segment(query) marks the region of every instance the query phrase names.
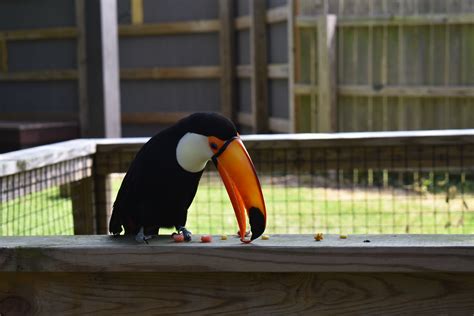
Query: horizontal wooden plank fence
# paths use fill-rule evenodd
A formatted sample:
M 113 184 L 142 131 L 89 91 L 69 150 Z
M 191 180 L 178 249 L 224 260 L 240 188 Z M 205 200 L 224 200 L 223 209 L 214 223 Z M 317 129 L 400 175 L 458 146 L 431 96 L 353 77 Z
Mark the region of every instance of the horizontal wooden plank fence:
M 119 2 L 119 22 L 122 111 L 121 117 L 125 135 L 149 134 L 195 111 L 206 110 L 221 112 L 241 125 L 243 132 L 310 132 L 402 130 L 461 128 L 472 128 L 474 120 L 474 6 L 470 0 L 437 1 L 433 0 L 380 1 L 358 0 L 319 1 L 311 0 L 266 1 L 260 0 L 239 1 L 225 0 L 205 1 L 195 14 L 185 14 L 165 1 L 147 2 L 131 0 Z M 79 86 L 84 78 L 80 74 L 84 56 L 81 52 L 80 5 L 76 5 L 77 26 L 0 30 L 0 85 L 36 82 L 77 82 Z M 77 68 L 11 71 L 9 53 L 12 43 L 25 42 L 72 41 L 77 41 Z M 63 119 L 84 120 L 83 114 L 60 108 L 38 116 L 26 106 L 20 112 L 17 108 L 3 111 L 2 119 Z

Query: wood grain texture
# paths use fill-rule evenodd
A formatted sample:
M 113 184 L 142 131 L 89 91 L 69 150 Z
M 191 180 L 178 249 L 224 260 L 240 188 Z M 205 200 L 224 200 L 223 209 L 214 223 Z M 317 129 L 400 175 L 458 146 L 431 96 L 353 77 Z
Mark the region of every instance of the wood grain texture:
M 81 139 L 68 141 L 21 150 L 0 155 L 0 176 L 4 176 L 22 172 L 42 167 L 77 158 L 88 157 L 95 153 L 96 149 L 96 145 L 94 140 Z
M 15 314 L 28 315 L 85 315 L 175 314 L 278 315 L 335 315 L 376 315 L 427 314 L 470 315 L 474 307 L 472 296 L 474 289 L 474 274 L 446 274 L 422 273 L 412 274 L 390 273 L 235 273 L 136 273 L 0 273 L 0 313 L 7 315 Z
M 210 33 L 219 31 L 219 20 L 198 20 L 196 21 L 188 21 L 174 22 L 151 24 L 151 23 L 136 25 L 120 25 L 118 30 L 119 36 L 129 37 L 134 36 L 149 36 L 166 35 L 177 34 Z
M 251 89 L 252 129 L 254 133 L 260 133 L 268 131 L 268 90 L 267 83 L 268 79 L 267 72 L 267 40 L 265 18 L 265 1 L 261 0 L 252 0 L 250 3 L 250 61 L 252 68 L 251 85 Z
M 413 86 L 408 85 L 398 86 L 390 85 L 392 86 L 379 86 L 375 87 L 366 85 L 339 85 L 337 89 L 338 90 L 338 94 L 346 96 L 389 96 L 394 97 L 398 96 L 415 97 L 425 97 L 429 98 L 440 97 L 457 97 L 461 98 L 470 97 L 474 97 L 474 88 L 467 86 L 425 86 L 421 85 Z
M 59 69 L 57 70 L 44 70 L 40 71 L 18 72 L 6 72 L 0 73 L 0 82 L 20 82 L 43 81 L 49 81 L 78 80 L 78 71 L 75 69 Z
M 5 31 L 0 31 L 0 39 L 13 40 L 19 41 L 22 40 L 35 40 L 58 39 L 72 39 L 76 38 L 78 31 L 75 27 L 54 27 L 56 28 L 32 29 L 13 30 Z
M 235 120 L 236 112 L 236 108 L 235 65 L 235 51 L 234 34 L 235 32 L 233 20 L 234 12 L 234 0 L 223 0 L 218 2 L 219 8 L 219 19 L 221 24 L 219 34 L 219 50 L 221 74 L 220 81 L 221 113 L 225 116 L 232 120 Z
M 312 235 L 271 235 L 269 240 L 256 240 L 250 244 L 244 244 L 236 237 L 223 241 L 215 236 L 214 241 L 208 244 L 201 244 L 199 236 L 195 235 L 192 243 L 176 243 L 168 236 L 161 236 L 152 240 L 147 244 L 139 244 L 133 238 L 105 236 L 22 237 L 0 237 L 0 271 L 7 272 L 196 272 L 363 272 L 474 272 L 474 242 L 470 235 L 351 235 L 346 239 L 340 239 L 338 235 L 327 235 L 322 242 L 316 242 Z

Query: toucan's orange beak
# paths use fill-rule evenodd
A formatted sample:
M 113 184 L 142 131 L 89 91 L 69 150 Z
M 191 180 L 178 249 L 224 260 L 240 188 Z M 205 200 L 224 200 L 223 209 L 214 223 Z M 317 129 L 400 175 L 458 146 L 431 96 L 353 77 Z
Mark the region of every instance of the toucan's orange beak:
M 257 238 L 263 234 L 266 226 L 266 208 L 260 184 L 253 164 L 247 151 L 239 137 L 236 137 L 222 144 L 222 149 L 213 157 L 213 161 L 216 165 L 231 200 L 239 226 L 239 234 L 242 242 L 249 242 Z M 252 233 L 250 239 L 245 239 L 246 230 L 247 216 L 248 216 Z

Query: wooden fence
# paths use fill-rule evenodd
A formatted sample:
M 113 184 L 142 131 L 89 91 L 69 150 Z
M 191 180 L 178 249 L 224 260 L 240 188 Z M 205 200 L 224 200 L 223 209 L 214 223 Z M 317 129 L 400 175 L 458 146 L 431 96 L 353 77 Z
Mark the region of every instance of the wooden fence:
M 474 121 L 474 6 L 470 0 L 437 1 L 433 0 L 338 0 L 238 1 L 228 0 L 204 1 L 205 8 L 194 15 L 182 13 L 181 8 L 166 1 L 146 2 L 141 0 L 120 1 L 127 6 L 122 12 L 130 18 L 122 20 L 119 12 L 120 59 L 122 88 L 122 123 L 126 126 L 141 125 L 166 126 L 194 111 L 204 110 L 219 111 L 238 122 L 244 131 L 303 132 L 358 131 L 471 128 Z M 42 114 L 44 118 L 87 120 L 84 99 L 80 97 L 85 78 L 81 73 L 84 60 L 80 0 L 76 8 L 77 26 L 1 31 L 0 36 L 0 85 L 6 82 L 57 81 L 75 81 L 79 83 L 78 112 L 59 111 Z M 78 40 L 77 68 L 9 72 L 9 44 L 18 41 L 67 40 Z M 1 117 L 32 119 L 36 112 L 6 111 Z M 145 133 L 125 130 L 126 135 Z M 171 48 L 166 51 L 166 40 Z M 160 9 L 169 11 L 158 14 Z M 199 56 L 194 63 L 193 55 Z

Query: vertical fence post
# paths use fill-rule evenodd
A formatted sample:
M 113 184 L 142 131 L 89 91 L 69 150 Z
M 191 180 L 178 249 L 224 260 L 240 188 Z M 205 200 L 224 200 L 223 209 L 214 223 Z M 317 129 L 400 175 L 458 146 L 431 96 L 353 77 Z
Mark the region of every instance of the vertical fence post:
M 250 56 L 252 68 L 251 83 L 251 98 L 252 120 L 253 131 L 255 133 L 268 131 L 268 113 L 267 78 L 266 23 L 266 4 L 265 0 L 250 0 Z
M 318 132 L 333 132 L 337 131 L 337 104 L 336 100 L 337 92 L 336 79 L 337 71 L 336 48 L 336 25 L 337 19 L 336 15 L 326 14 L 318 17 L 318 29 L 317 27 L 318 42 L 317 46 L 318 52 L 317 56 L 318 60 L 318 96 L 317 119 Z
M 88 177 L 70 184 L 71 197 L 73 213 L 74 233 L 75 235 L 96 234 L 95 208 L 94 189 L 93 177 Z
M 219 18 L 220 22 L 219 39 L 220 61 L 220 84 L 221 106 L 221 111 L 223 115 L 234 121 L 236 120 L 235 97 L 235 78 L 234 33 L 234 14 L 233 10 L 234 2 L 233 0 L 219 0 Z
M 295 26 L 296 10 L 296 0 L 288 0 L 288 14 L 287 23 L 288 45 L 288 63 L 289 73 L 288 78 L 289 112 L 289 132 L 294 133 L 298 131 L 297 120 L 297 106 L 298 98 L 295 92 L 295 83 L 297 79 L 298 52 L 299 52 L 298 48 L 295 42 L 297 35 L 298 30 Z
M 96 204 L 95 202 L 96 210 L 96 216 L 97 234 L 108 234 L 108 224 L 111 214 L 112 209 L 111 194 L 111 183 L 110 176 L 106 174 L 99 174 L 101 173 L 95 175 L 95 192 Z

